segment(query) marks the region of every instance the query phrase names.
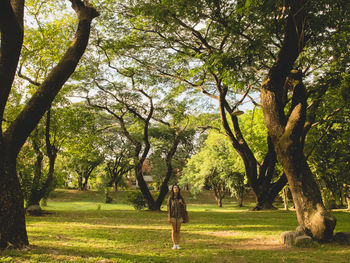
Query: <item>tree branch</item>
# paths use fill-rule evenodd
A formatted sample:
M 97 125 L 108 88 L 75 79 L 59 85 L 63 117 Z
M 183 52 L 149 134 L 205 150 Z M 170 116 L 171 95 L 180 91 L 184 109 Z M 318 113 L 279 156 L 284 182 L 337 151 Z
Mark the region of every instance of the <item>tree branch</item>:
M 76 67 L 85 50 L 88 43 L 91 27 L 91 20 L 99 14 L 94 8 L 87 4 L 87 1 L 71 0 L 73 7 L 77 14 L 79 19 L 76 35 L 71 45 L 56 66 L 52 70 L 25 106 L 21 112 L 6 131 L 4 135 L 8 137 L 8 141 L 12 144 L 15 155 L 18 152 L 31 132 L 35 127 L 50 106 L 52 102 L 64 84 L 75 70 Z

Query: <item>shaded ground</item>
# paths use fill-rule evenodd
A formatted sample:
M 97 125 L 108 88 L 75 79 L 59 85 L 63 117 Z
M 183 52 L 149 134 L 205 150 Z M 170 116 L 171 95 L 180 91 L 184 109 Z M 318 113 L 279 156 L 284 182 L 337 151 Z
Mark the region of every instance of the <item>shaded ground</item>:
M 296 229 L 296 217 L 294 211 L 261 211 L 257 212 L 249 211 L 247 207 L 239 208 L 231 201 L 227 201 L 222 209 L 218 208 L 215 203 L 208 200 L 210 195 L 194 200 L 187 195 L 190 223 L 182 226 L 182 250 L 171 251 L 170 227 L 167 223 L 167 214 L 162 212 L 136 211 L 121 199 L 123 192 L 115 196 L 115 204 L 106 204 L 98 203 L 100 196 L 96 193 L 86 193 L 58 191 L 45 209 L 51 212 L 43 217 L 27 217 L 27 224 L 28 233 L 31 246 L 23 251 L 6 251 L 0 252 L 0 262 L 260 262 L 349 262 L 350 254 L 350 247 L 333 244 L 322 244 L 314 248 L 302 249 L 295 248 L 288 249 L 279 244 L 278 238 L 281 232 Z M 345 211 L 338 211 L 334 213 L 338 220 L 336 231 L 350 231 L 350 213 Z

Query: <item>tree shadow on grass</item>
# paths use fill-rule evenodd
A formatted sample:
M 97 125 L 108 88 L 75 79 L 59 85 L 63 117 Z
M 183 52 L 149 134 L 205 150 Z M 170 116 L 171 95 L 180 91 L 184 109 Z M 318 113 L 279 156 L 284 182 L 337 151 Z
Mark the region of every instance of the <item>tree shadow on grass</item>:
M 279 257 L 284 256 L 298 260 L 298 250 L 286 249 L 272 237 L 267 238 L 258 234 L 265 229 L 275 231 L 285 226 L 275 227 L 267 223 L 277 215 L 269 215 L 267 219 L 262 219 L 261 225 L 251 226 L 252 220 L 234 220 L 237 224 L 232 227 L 229 215 L 224 215 L 221 220 L 214 220 L 205 218 L 213 214 L 209 212 L 192 212 L 193 217 L 191 223 L 183 226 L 182 231 L 182 241 L 183 251 L 172 251 L 170 237 L 171 229 L 170 225 L 162 224 L 164 215 L 150 213 L 138 215 L 148 216 L 148 218 L 141 217 L 137 220 L 133 219 L 128 221 L 124 216 L 118 215 L 122 219 L 115 225 L 110 221 L 100 221 L 96 214 L 86 218 L 82 217 L 64 218 L 68 221 L 58 222 L 54 220 L 49 223 L 50 228 L 40 227 L 40 220 L 35 219 L 31 224 L 30 236 L 31 242 L 34 246 L 28 251 L 12 254 L 21 261 L 36 259 L 38 261 L 48 262 L 48 258 L 56 262 L 142 262 L 178 262 L 177 256 L 181 256 L 181 262 L 257 262 L 255 261 L 233 261 L 247 258 L 251 260 L 255 257 L 262 257 L 273 256 L 276 260 L 260 262 L 278 262 Z M 314 255 L 320 250 L 308 250 L 307 254 Z M 238 217 L 246 215 L 242 212 Z M 247 232 L 251 232 L 251 235 L 246 236 Z
M 128 253 L 124 253 L 119 250 L 112 251 L 108 251 L 93 249 L 86 249 L 82 250 L 82 248 L 78 246 L 60 247 L 60 248 L 48 246 L 39 245 L 31 245 L 29 249 L 30 253 L 22 253 L 21 258 L 23 261 L 24 259 L 31 260 L 31 255 L 35 255 L 35 258 L 40 262 L 47 262 L 44 258 L 48 258 L 53 262 L 117 262 L 167 262 L 167 258 L 164 256 L 156 255 L 140 255 Z

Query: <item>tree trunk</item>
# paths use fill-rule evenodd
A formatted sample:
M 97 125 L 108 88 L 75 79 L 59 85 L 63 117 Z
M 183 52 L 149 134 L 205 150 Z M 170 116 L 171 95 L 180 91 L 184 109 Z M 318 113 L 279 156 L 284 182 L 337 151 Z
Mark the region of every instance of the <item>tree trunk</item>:
M 301 141 L 302 132 L 300 131 L 304 126 L 305 119 L 306 101 L 304 96 L 304 102 L 296 103 L 292 112 L 286 125 L 282 125 L 278 116 L 283 110 L 283 108 L 277 108 L 278 102 L 276 96 L 268 86 L 273 84 L 267 79 L 262 86 L 261 99 L 263 105 L 266 124 L 270 135 L 273 140 L 276 150 L 278 156 L 288 180 L 293 199 L 296 209 L 298 221 L 300 225 L 308 235 L 312 236 L 315 240 L 326 241 L 332 238 L 333 232 L 336 222 L 335 218 L 329 215 L 323 204 L 320 192 L 304 156 L 303 151 L 303 144 Z
M 346 199 L 347 205 L 348 206 L 347 209 L 350 210 L 350 186 L 346 185 L 345 184 L 344 190 L 344 194 Z
M 243 195 L 239 194 L 238 197 L 238 205 L 239 207 L 243 207 Z
M 289 201 L 288 198 L 288 188 L 283 188 L 283 198 L 284 206 L 284 210 L 288 211 L 289 210 L 288 201 Z
M 33 180 L 31 183 L 31 188 L 29 196 L 27 202 L 26 207 L 28 207 L 32 205 L 39 205 L 40 199 L 41 199 L 38 195 L 38 194 L 40 187 L 40 182 L 42 175 L 42 168 L 43 154 L 40 150 L 38 143 L 38 137 L 37 130 L 35 130 L 35 134 L 33 136 L 32 140 L 33 146 L 36 156 L 36 160 L 34 164 L 34 175 Z
M 277 147 L 282 148 L 278 150 L 281 162 L 287 176 L 296 210 L 299 224 L 302 226 L 305 232 L 317 240 L 324 241 L 329 241 L 332 237 L 336 222 L 335 218 L 330 215 L 324 206 L 319 189 L 314 179 L 311 171 L 303 155 L 302 149 L 295 147 L 284 147 L 278 143 Z
M 138 184 L 138 185 L 143 195 L 147 202 L 149 210 L 153 211 L 157 211 L 158 210 L 155 202 L 153 198 L 143 177 L 142 168 L 142 163 L 141 163 L 137 160 L 136 159 L 135 170 L 136 177 Z
M 35 164 L 34 177 L 32 184 L 30 195 L 27 201 L 26 207 L 33 205 L 40 205 L 40 200 L 48 196 L 53 179 L 54 175 L 54 168 L 57 155 L 57 150 L 55 146 L 51 145 L 49 137 L 50 137 L 49 133 L 50 121 L 50 109 L 47 113 L 46 126 L 46 132 L 45 136 L 47 155 L 49 159 L 49 169 L 44 183 L 41 183 L 43 174 L 42 169 L 43 154 L 40 149 L 36 140 L 38 138 L 34 134 L 33 143 L 33 147 L 37 155 L 37 159 Z
M 213 186 L 216 202 L 217 200 L 217 205 L 220 207 L 222 207 L 222 201 L 225 196 L 225 193 L 222 193 L 220 189 L 220 186 L 215 185 Z
M 83 178 L 82 174 L 79 173 L 81 172 L 76 171 L 78 174 L 78 189 L 79 191 L 83 191 Z
M 90 33 L 92 19 L 100 14 L 86 1 L 75 0 L 71 0 L 73 8 L 76 12 L 79 19 L 76 35 L 70 46 L 62 58 L 52 70 L 15 119 L 9 126 L 4 133 L 2 129 L 3 115 L 8 98 L 13 82 L 23 41 L 23 20 L 24 0 L 12 0 L 10 1 L 0 1 L 0 35 L 1 39 L 0 56 L 0 194 L 0 248 L 6 248 L 10 243 L 15 247 L 22 247 L 28 244 L 28 240 L 26 232 L 25 223 L 24 203 L 22 194 L 16 172 L 16 159 L 19 152 L 23 145 L 42 117 L 49 108 L 55 97 L 69 77 L 74 71 L 87 46 Z
M 222 208 L 222 199 L 224 198 L 219 197 L 221 198 L 217 198 L 217 202 L 219 207 Z
M 89 176 L 90 175 L 86 176 L 83 177 L 84 181 L 82 185 L 82 190 L 85 191 L 87 190 L 88 180 L 89 180 Z
M 288 180 L 296 210 L 298 221 L 304 232 L 319 241 L 329 241 L 332 237 L 336 222 L 335 218 L 328 213 L 323 204 L 320 192 L 304 156 L 303 149 L 303 145 L 306 132 L 306 120 L 307 98 L 305 87 L 302 83 L 302 76 L 301 72 L 292 71 L 293 66 L 304 46 L 305 42 L 304 30 L 306 15 L 306 5 L 305 0 L 301 0 L 292 2 L 286 24 L 284 40 L 275 63 L 262 83 L 261 94 L 261 100 L 268 132 L 273 142 L 278 158 L 281 163 Z M 287 95 L 291 89 L 293 94 L 288 115 L 285 115 L 285 108 L 288 102 Z
M 18 178 L 16 174 L 16 156 L 9 157 L 9 153 L 2 142 L 0 144 L 0 191 L 1 195 L 0 202 L 0 249 L 5 249 L 9 247 L 21 248 L 29 244 L 25 224 L 25 214 L 23 197 Z
M 178 146 L 180 142 L 180 138 L 178 134 L 176 134 L 176 136 L 173 142 L 172 146 L 169 151 L 167 155 L 166 160 L 167 172 L 165 177 L 160 188 L 160 193 L 156 201 L 156 206 L 157 210 L 160 210 L 165 197 L 169 191 L 168 183 L 173 172 L 172 161 L 173 158 L 176 152 Z

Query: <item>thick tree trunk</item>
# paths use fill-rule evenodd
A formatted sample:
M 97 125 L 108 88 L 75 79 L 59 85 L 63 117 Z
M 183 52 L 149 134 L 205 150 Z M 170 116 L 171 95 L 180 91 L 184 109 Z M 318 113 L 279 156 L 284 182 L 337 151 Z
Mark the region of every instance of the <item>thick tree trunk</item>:
M 273 142 L 278 158 L 282 165 L 288 180 L 296 210 L 298 221 L 304 232 L 319 241 L 327 241 L 331 239 L 336 222 L 335 218 L 329 214 L 323 204 L 320 192 L 304 156 L 303 149 L 303 142 L 306 134 L 305 127 L 307 102 L 307 98 L 305 88 L 302 82 L 302 76 L 300 72 L 292 71 L 293 66 L 303 48 L 305 43 L 304 32 L 307 5 L 305 0 L 292 1 L 285 29 L 285 35 L 284 40 L 276 61 L 262 84 L 261 93 L 261 101 L 264 112 L 265 120 L 269 135 Z M 293 95 L 288 116 L 286 116 L 284 111 L 288 101 L 286 96 L 291 89 L 293 91 Z
M 32 192 L 29 199 L 27 200 L 26 207 L 27 208 L 33 205 L 39 205 L 40 207 L 40 202 L 43 197 L 39 196 L 37 193 L 37 192 L 32 193 L 34 192 Z
M 4 249 L 11 247 L 20 248 L 29 244 L 25 224 L 25 214 L 23 197 L 18 178 L 16 174 L 16 156 L 9 156 L 9 152 L 0 141 L 0 191 L 1 195 L 0 202 L 0 249 Z
M 297 147 L 282 147 L 285 145 L 278 144 L 277 146 L 281 162 L 287 176 L 296 210 L 299 224 L 302 226 L 305 232 L 317 240 L 324 241 L 329 241 L 332 237 L 336 222 L 335 218 L 330 215 L 324 206 L 320 192 L 309 167 L 304 157 L 301 147 L 297 148 Z
M 78 27 L 75 38 L 63 57 L 50 73 L 34 94 L 14 121 L 10 125 L 4 133 L 2 129 L 2 125 L 0 125 L 0 242 L 0 248 L 6 248 L 10 243 L 15 247 L 21 247 L 28 244 L 25 222 L 24 204 L 19 182 L 16 173 L 16 158 L 21 148 L 44 114 L 49 108 L 55 97 L 69 77 L 74 71 L 87 46 L 90 33 L 92 19 L 98 16 L 98 12 L 87 3 L 89 1 L 71 0 L 74 9 L 79 19 Z M 5 108 L 12 85 L 23 41 L 23 20 L 24 0 L 13 0 L 9 1 L 0 1 L 0 28 L 1 32 L 0 77 L 0 124 L 2 124 Z
M 0 36 L 1 38 L 0 53 L 0 128 L 2 133 L 3 116 L 8 97 L 10 93 L 22 47 L 24 34 L 23 27 L 24 4 L 24 0 L 14 0 L 10 1 L 0 1 L 0 28 L 1 32 Z
M 280 122 L 281 116 L 277 117 L 283 110 L 283 108 L 278 108 L 279 103 L 275 100 L 279 100 L 268 85 L 272 85 L 270 81 L 266 80 L 263 85 L 261 96 L 261 100 L 263 105 L 266 124 L 270 135 L 273 140 L 277 154 L 288 180 L 293 199 L 296 209 L 298 221 L 300 225 L 308 235 L 312 236 L 315 240 L 326 241 L 332 238 L 333 232 L 336 222 L 335 218 L 329 215 L 323 203 L 319 189 L 314 179 L 303 153 L 302 134 L 302 130 L 305 120 L 306 101 L 302 91 L 302 86 L 298 84 L 294 92 L 299 96 L 294 96 L 294 107 L 286 125 Z

